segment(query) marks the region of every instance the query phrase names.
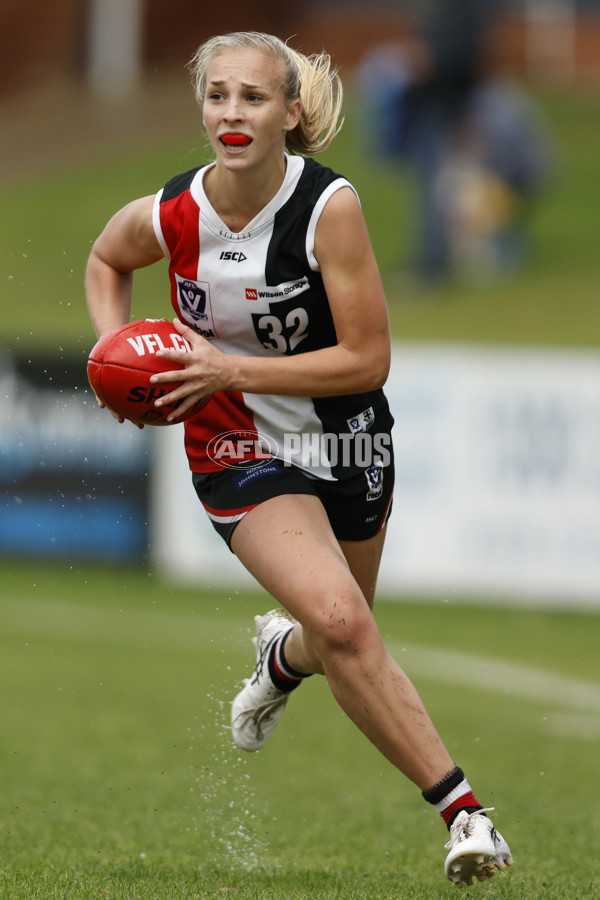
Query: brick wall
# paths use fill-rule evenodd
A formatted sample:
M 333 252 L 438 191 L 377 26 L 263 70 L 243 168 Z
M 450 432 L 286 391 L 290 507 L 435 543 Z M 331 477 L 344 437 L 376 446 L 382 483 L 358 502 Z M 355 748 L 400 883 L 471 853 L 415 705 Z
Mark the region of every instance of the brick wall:
M 294 34 L 294 45 L 306 51 L 327 49 L 342 68 L 351 68 L 369 47 L 403 34 L 403 22 L 388 9 L 365 4 L 364 11 L 353 7 L 342 14 L 339 7 L 309 7 L 300 18 L 292 6 L 277 0 L 256 0 L 252 5 L 245 0 L 230 0 L 220 7 L 193 0 L 147 0 L 147 13 L 144 36 L 145 62 L 150 67 L 183 66 L 198 45 L 212 34 L 247 28 L 274 32 L 285 38 Z M 3 49 L 0 55 L 0 96 L 22 89 L 39 87 L 53 81 L 75 80 L 81 77 L 85 68 L 86 24 L 86 0 L 8 0 L 3 0 L 0 10 L 0 32 L 3 38 Z M 589 16 L 580 19 L 574 39 L 576 66 L 573 75 L 580 80 L 600 80 L 600 17 Z M 507 68 L 522 72 L 527 56 L 523 21 L 513 17 L 506 20 L 495 36 L 494 55 Z M 553 74 L 551 60 L 544 74 Z

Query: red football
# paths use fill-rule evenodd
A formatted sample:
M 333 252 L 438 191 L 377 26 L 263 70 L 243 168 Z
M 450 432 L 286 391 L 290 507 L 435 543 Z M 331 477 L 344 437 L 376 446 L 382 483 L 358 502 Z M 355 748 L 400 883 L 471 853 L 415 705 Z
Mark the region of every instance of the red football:
M 178 387 L 181 382 L 158 385 L 151 384 L 149 378 L 156 373 L 183 368 L 176 363 L 156 357 L 157 350 L 170 349 L 192 351 L 189 342 L 166 320 L 145 319 L 129 323 L 101 337 L 90 352 L 87 367 L 88 379 L 95 393 L 106 406 L 136 424 L 160 426 L 174 424 L 166 421 L 166 416 L 176 408 L 176 404 L 156 408 L 153 401 Z M 182 421 L 198 413 L 207 404 L 209 397 L 197 403 L 177 421 Z

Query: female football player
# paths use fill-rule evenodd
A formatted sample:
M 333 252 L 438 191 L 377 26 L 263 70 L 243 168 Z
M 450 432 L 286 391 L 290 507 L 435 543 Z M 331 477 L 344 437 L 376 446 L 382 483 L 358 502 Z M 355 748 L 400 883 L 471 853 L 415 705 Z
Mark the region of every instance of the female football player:
M 213 525 L 241 561 L 281 607 L 256 618 L 256 667 L 232 705 L 232 738 L 242 750 L 257 751 L 271 735 L 293 691 L 313 672 L 324 675 L 338 703 L 357 726 L 439 811 L 450 830 L 445 874 L 458 885 L 487 878 L 512 861 L 509 850 L 441 741 L 411 681 L 385 650 L 372 610 L 393 487 L 392 419 L 383 389 L 390 363 L 390 340 L 384 291 L 356 192 L 348 181 L 311 158 L 330 144 L 340 127 L 341 83 L 326 53 L 306 57 L 271 35 L 245 31 L 212 38 L 200 47 L 190 65 L 214 162 L 171 179 L 158 194 L 135 200 L 115 214 L 93 246 L 87 273 L 88 308 L 98 337 L 130 320 L 133 271 L 167 257 L 176 328 L 192 344 L 193 352 L 165 351 L 159 355 L 186 368 L 153 376 L 155 384 L 184 383 L 156 401 L 157 405 L 179 402 L 173 421 L 201 398 L 213 396 L 201 414 L 185 422 L 185 442 L 195 489 Z M 224 439 L 237 450 L 223 466 Z

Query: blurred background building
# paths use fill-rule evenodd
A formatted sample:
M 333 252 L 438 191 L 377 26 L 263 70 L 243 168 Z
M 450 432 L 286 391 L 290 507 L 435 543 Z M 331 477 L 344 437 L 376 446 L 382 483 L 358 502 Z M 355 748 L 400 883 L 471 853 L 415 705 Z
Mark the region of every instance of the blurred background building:
M 158 68 L 179 67 L 210 34 L 243 29 L 268 30 L 284 37 L 295 35 L 297 45 L 307 52 L 326 47 L 343 69 L 350 70 L 373 45 L 412 34 L 416 19 L 436 5 L 436 0 L 309 0 L 300 6 L 270 0 L 256 0 L 253 4 L 232 0 L 224 8 L 191 0 L 126 0 L 30 0 L 25 9 L 20 0 L 4 0 L 0 8 L 0 31 L 3 37 L 3 52 L 0 59 L 0 93 L 1 97 L 57 82 L 87 80 L 95 90 L 129 90 L 144 73 Z M 490 39 L 498 60 L 515 71 L 548 77 L 584 80 L 600 78 L 600 0 L 505 0 L 503 15 Z

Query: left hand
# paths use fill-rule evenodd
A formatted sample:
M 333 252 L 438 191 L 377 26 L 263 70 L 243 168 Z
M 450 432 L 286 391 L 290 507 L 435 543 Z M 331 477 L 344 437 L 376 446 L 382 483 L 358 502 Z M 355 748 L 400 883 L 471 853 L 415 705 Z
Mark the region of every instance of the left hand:
M 176 329 L 192 347 L 191 352 L 172 349 L 157 351 L 157 357 L 183 365 L 183 369 L 154 374 L 150 380 L 152 384 L 161 384 L 177 382 L 183 382 L 179 387 L 157 399 L 154 404 L 158 407 L 179 402 L 178 408 L 167 416 L 168 422 L 175 421 L 200 400 L 229 387 L 228 370 L 228 355 L 223 353 L 207 340 L 176 318 L 173 323 Z

